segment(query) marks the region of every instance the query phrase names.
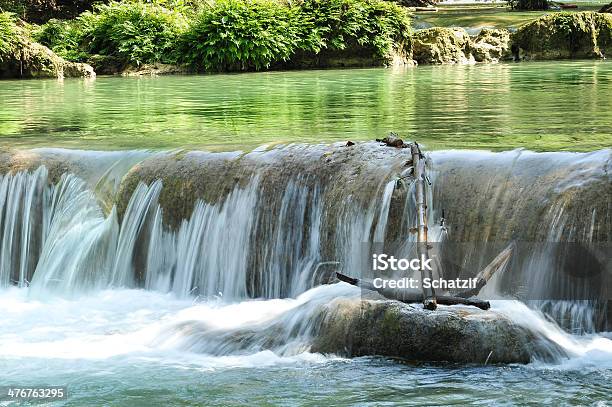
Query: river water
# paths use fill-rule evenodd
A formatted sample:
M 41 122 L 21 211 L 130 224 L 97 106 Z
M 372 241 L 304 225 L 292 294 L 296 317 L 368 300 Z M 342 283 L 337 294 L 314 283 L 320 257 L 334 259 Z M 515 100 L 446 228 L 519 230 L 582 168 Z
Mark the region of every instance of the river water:
M 274 317 L 296 305 L 299 300 L 248 301 L 232 305 L 209 303 L 200 304 L 174 298 L 170 295 L 138 290 L 107 290 L 79 299 L 29 299 L 25 289 L 3 290 L 0 302 L 3 318 L 0 324 L 0 379 L 3 383 L 29 385 L 68 385 L 69 401 L 57 405 L 117 405 L 134 406 L 167 405 L 313 405 L 464 405 L 469 403 L 511 405 L 604 405 L 610 398 L 612 374 L 612 340 L 600 338 L 580 338 L 570 346 L 579 352 L 578 356 L 558 364 L 533 363 L 525 366 L 516 365 L 502 366 L 408 364 L 383 358 L 348 359 L 304 352 L 282 357 L 269 350 L 221 356 L 213 356 L 190 352 L 178 341 L 166 338 L 162 340 L 164 330 L 180 321 L 197 319 L 221 326 Z M 510 315 L 526 311 L 516 308 Z
M 159 157 L 146 152 L 104 153 L 61 153 L 80 162 L 84 180 L 73 176 L 48 184 L 46 171 L 0 177 L 0 354 L 0 384 L 28 386 L 67 385 L 69 398 L 53 405 L 87 406 L 216 405 L 541 405 L 608 405 L 612 391 L 612 340 L 609 332 L 566 333 L 542 313 L 510 298 L 491 302 L 494 310 L 553 341 L 569 355 L 553 362 L 534 360 L 528 365 L 475 365 L 411 363 L 379 357 L 347 358 L 310 352 L 309 322 L 314 312 L 337 298 L 356 298 L 360 291 L 343 283 L 315 286 L 305 278 L 320 259 L 326 230 L 312 214 L 335 210 L 324 192 L 299 179 L 299 161 L 291 149 L 277 152 L 252 153 L 266 163 L 282 157 L 291 175 L 279 195 L 262 202 L 266 179 L 254 176 L 244 188 L 228 189 L 224 206 L 199 202 L 177 232 L 167 232 L 158 224 L 160 184 L 140 185 L 133 194 L 124 221 L 101 203 L 97 181 L 84 176 L 94 161 L 123 175 L 138 161 L 148 158 L 151 166 Z M 498 234 L 512 229 L 512 221 L 535 205 L 547 205 L 555 219 L 572 219 L 574 188 L 582 192 L 603 179 L 609 166 L 612 128 L 612 64 L 595 62 L 550 63 L 461 67 L 431 67 L 399 71 L 376 69 L 153 78 L 99 78 L 94 81 L 9 81 L 0 83 L 0 132 L 3 148 L 62 147 L 105 150 L 195 148 L 228 150 L 281 141 L 370 140 L 392 130 L 424 141 L 431 149 L 463 149 L 600 150 L 589 154 L 509 152 L 498 154 L 441 151 L 433 154 L 436 185 L 453 184 L 454 170 L 492 172 L 503 182 L 478 182 L 480 200 L 473 196 L 465 200 L 451 186 L 434 196 L 456 212 L 450 223 L 459 224 L 465 215 L 477 215 L 481 222 L 500 224 Z M 348 258 L 358 252 L 363 234 L 386 222 L 393 193 L 389 176 L 396 169 L 389 163 L 361 175 L 364 187 L 373 178 L 378 189 L 366 200 L 364 213 L 339 212 L 337 250 Z M 250 271 L 239 250 L 250 250 L 251 234 L 240 233 L 260 227 L 266 202 L 278 202 L 279 219 L 265 219 L 262 254 L 271 249 L 256 291 L 255 300 L 246 293 Z M 267 329 L 279 321 L 289 328 L 278 345 L 267 346 L 257 343 L 238 348 L 222 340 L 238 329 L 250 329 L 267 338 L 280 335 Z M 587 225 L 570 225 L 572 230 L 590 230 L 582 234 L 609 236 L 609 213 L 590 211 Z M 130 259 L 144 235 L 149 242 L 144 283 L 135 284 Z M 546 190 L 546 200 L 516 199 L 516 192 L 529 188 L 532 172 L 549 174 L 549 182 L 534 185 L 534 195 Z M 183 328 L 187 323 L 220 333 L 220 338 L 194 336 Z M 320 157 L 324 147 L 305 147 L 300 154 Z M 598 188 L 597 208 L 605 207 L 607 190 Z M 478 224 L 471 223 L 464 235 L 478 232 Z M 293 271 L 288 281 L 282 280 L 287 266 Z M 273 253 L 291 253 L 290 260 Z M 147 233 L 139 231 L 148 221 Z
M 415 69 L 381 69 L 275 72 L 233 75 L 177 76 L 150 78 L 98 78 L 93 81 L 72 80 L 4 81 L 0 84 L 0 141 L 7 145 L 107 149 L 166 148 L 249 149 L 266 143 L 365 140 L 384 137 L 390 131 L 421 142 L 429 149 L 468 148 L 503 150 L 520 147 L 538 151 L 584 151 L 612 146 L 612 70 L 612 63 L 593 61 L 556 61 L 554 62 L 466 66 L 426 66 Z

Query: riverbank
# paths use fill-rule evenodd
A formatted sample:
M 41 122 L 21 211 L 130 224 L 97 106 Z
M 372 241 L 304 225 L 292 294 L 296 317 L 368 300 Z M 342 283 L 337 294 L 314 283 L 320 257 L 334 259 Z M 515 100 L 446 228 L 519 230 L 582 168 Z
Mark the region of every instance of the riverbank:
M 317 1 L 301 3 L 297 6 L 263 0 L 250 3 L 228 0 L 192 13 L 141 3 L 113 3 L 98 7 L 92 12 L 86 12 L 73 20 L 52 20 L 41 26 L 29 25 L 6 13 L 0 14 L 0 29 L 3 33 L 3 40 L 0 44 L 0 78 L 91 77 L 96 74 L 153 75 L 188 73 L 391 66 L 410 66 L 429 64 L 465 64 L 507 61 L 589 58 L 602 59 L 612 54 L 612 14 L 589 11 L 568 13 L 551 12 L 512 30 L 479 26 L 478 30 L 455 27 L 434 27 L 412 31 L 410 9 L 379 0 L 334 0 L 328 4 Z M 272 21 L 280 21 L 278 28 Z

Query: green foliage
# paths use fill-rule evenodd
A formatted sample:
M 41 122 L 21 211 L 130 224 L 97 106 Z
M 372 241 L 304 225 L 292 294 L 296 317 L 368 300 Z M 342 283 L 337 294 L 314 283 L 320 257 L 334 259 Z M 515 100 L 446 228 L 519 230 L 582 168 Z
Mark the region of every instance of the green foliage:
M 593 12 L 584 12 L 568 13 L 562 12 L 544 16 L 520 27 L 512 36 L 513 46 L 541 59 L 564 58 L 581 58 L 604 57 L 612 53 L 612 16 Z
M 87 53 L 82 49 L 83 31 L 83 22 L 80 20 L 59 20 L 51 19 L 45 24 L 34 30 L 33 36 L 36 41 L 48 47 L 58 55 L 69 61 L 81 62 L 87 58 Z
M 380 56 L 386 56 L 399 43 L 407 41 L 410 29 L 410 19 L 406 10 L 396 4 L 377 0 L 305 0 L 302 7 L 302 13 L 313 18 L 321 47 L 333 50 L 342 50 L 355 45 L 372 48 Z
M 263 69 L 290 59 L 298 53 L 312 55 L 325 51 L 366 50 L 374 56 L 385 57 L 408 40 L 410 21 L 406 9 L 394 3 L 380 0 L 126 0 L 97 6 L 73 20 L 51 20 L 34 31 L 35 39 L 67 60 L 84 62 L 89 55 L 98 54 L 131 64 L 180 62 L 199 70 L 240 70 Z
M 549 7 L 549 0 L 507 0 L 508 5 L 515 10 L 547 10 Z
M 99 54 L 118 57 L 128 62 L 139 64 L 153 62 L 160 62 L 171 63 L 175 61 L 175 44 L 178 37 L 186 28 L 186 20 L 181 13 L 157 5 L 138 2 L 130 3 L 122 3 L 114 2 L 107 5 L 97 6 L 93 12 L 87 12 L 78 17 L 85 51 L 94 54 Z
M 407 40 L 410 28 L 409 15 L 405 9 L 395 4 L 378 0 L 305 0 L 300 3 L 282 2 L 269 0 L 219 0 L 213 5 L 203 8 L 181 40 L 182 61 L 195 67 L 210 70 L 265 68 L 272 64 L 288 60 L 298 51 L 316 54 L 324 50 L 343 50 L 353 47 L 370 48 L 377 56 L 386 56 L 399 44 Z
M 0 60 L 2 60 L 4 55 L 8 54 L 12 51 L 13 47 L 13 43 L 15 35 L 14 30 L 14 24 L 13 19 L 11 13 L 0 13 Z
M 210 7 L 205 7 L 182 38 L 182 60 L 190 65 L 209 70 L 243 69 L 254 68 L 259 69 L 267 67 L 273 62 L 286 60 L 299 48 L 304 27 L 309 25 L 309 21 L 302 21 L 298 8 L 281 4 L 271 0 L 222 0 Z
M 15 53 L 15 51 L 23 46 L 27 41 L 27 34 L 25 29 L 17 26 L 15 18 L 13 14 L 6 12 L 2 12 L 0 15 L 0 61 L 3 61 L 8 56 Z

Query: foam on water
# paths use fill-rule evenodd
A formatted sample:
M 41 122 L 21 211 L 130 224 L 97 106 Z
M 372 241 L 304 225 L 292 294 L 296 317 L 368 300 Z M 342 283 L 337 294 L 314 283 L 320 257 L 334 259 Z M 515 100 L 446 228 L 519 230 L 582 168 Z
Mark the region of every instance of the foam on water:
M 520 301 L 510 300 L 493 300 L 492 309 L 504 315 L 518 325 L 523 326 L 543 336 L 559 346 L 566 351 L 569 357 L 560 360 L 554 364 L 535 361 L 533 365 L 540 368 L 573 369 L 589 368 L 598 369 L 612 369 L 612 339 L 606 336 L 606 333 L 585 335 L 572 335 L 564 331 L 554 322 L 549 319 L 542 313 L 529 307 Z
M 339 298 L 353 298 L 360 295 L 360 290 L 345 284 L 315 287 L 296 298 L 261 300 L 251 300 L 230 304 L 216 300 L 197 302 L 158 292 L 141 290 L 106 290 L 71 299 L 60 298 L 32 299 L 27 288 L 11 288 L 3 290 L 0 296 L 0 311 L 4 317 L 0 322 L 0 358 L 7 360 L 26 360 L 35 365 L 51 359 L 80 360 L 84 363 L 106 360 L 112 364 L 121 364 L 136 360 L 209 369 L 236 367 L 262 367 L 283 364 L 326 362 L 336 357 L 309 353 L 310 334 L 308 322 L 326 305 Z M 534 361 L 533 368 L 574 370 L 583 369 L 612 369 L 612 340 L 601 335 L 577 336 L 566 333 L 542 314 L 517 301 L 500 300 L 493 302 L 493 309 L 505 315 L 517 324 L 524 326 L 548 338 L 568 352 L 570 357 L 555 364 Z M 253 333 L 257 338 L 244 346 L 231 347 L 227 342 L 220 345 L 220 340 L 245 331 Z M 279 325 L 286 327 L 282 332 L 273 328 Z M 185 330 L 186 326 L 199 328 L 195 330 Z M 273 343 L 267 349 L 264 343 Z
M 212 355 L 204 349 L 192 352 L 186 342 L 190 337 L 177 328 L 189 322 L 205 325 L 217 334 L 242 329 L 258 327 L 264 336 L 265 327 L 280 321 L 287 323 L 288 329 L 308 319 L 318 306 L 330 302 L 333 298 L 359 295 L 358 289 L 343 284 L 316 288 L 294 299 L 252 300 L 228 305 L 216 300 L 200 303 L 178 298 L 174 295 L 150 291 L 118 289 L 101 291 L 77 298 L 68 299 L 57 297 L 42 299 L 32 299 L 27 288 L 8 288 L 0 293 L 0 311 L 4 316 L 0 323 L 0 358 L 37 360 L 48 359 L 94 360 L 124 358 L 149 359 L 164 363 L 179 363 L 197 364 L 203 367 L 262 366 L 281 363 L 326 361 L 326 357 L 308 353 L 308 331 L 291 339 L 301 344 L 294 353 L 284 346 L 283 350 L 254 348 L 240 352 Z

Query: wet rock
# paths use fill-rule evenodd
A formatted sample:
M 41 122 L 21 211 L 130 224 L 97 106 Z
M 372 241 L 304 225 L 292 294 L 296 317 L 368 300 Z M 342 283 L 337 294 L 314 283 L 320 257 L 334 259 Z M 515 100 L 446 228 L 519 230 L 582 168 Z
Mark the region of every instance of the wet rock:
M 28 42 L 20 45 L 20 48 L 15 51 L 0 62 L 0 78 L 53 78 L 76 77 L 94 77 L 95 73 L 92 67 L 86 64 L 69 62 L 60 57 L 48 48 L 40 44 Z
M 394 301 L 367 299 L 362 301 L 356 300 L 339 300 L 324 318 L 318 335 L 315 339 L 312 350 L 316 352 L 340 354 L 351 357 L 374 355 L 400 358 L 412 361 L 439 361 L 469 363 L 528 363 L 534 358 L 549 360 L 565 355 L 557 346 L 522 327 L 516 325 L 504 316 L 492 311 L 484 311 L 469 307 L 439 307 L 437 311 L 424 310 L 420 305 L 411 306 Z
M 470 52 L 470 38 L 467 32 L 461 28 L 436 27 L 417 31 L 412 38 L 412 54 L 414 59 L 420 64 L 465 64 L 474 63 L 474 59 Z
M 92 66 L 96 73 L 100 75 L 109 75 L 120 74 L 126 67 L 126 63 L 121 59 L 113 56 L 99 55 L 92 55 L 88 58 L 87 63 Z
M 92 66 L 84 63 L 77 63 L 73 62 L 65 61 L 63 68 L 63 77 L 70 77 L 95 78 L 96 74 Z
M 5 150 L 0 152 L 0 175 L 22 171 L 34 171 L 41 166 L 45 166 L 49 172 L 49 181 L 53 183 L 58 182 L 64 173 L 75 172 L 75 167 L 69 162 L 62 157 L 58 157 L 52 154 L 47 155 L 35 150 Z
M 403 148 L 408 148 L 410 144 L 404 143 L 404 141 L 403 140 L 399 138 L 397 134 L 392 132 L 386 137 L 382 139 L 376 139 L 377 142 L 381 142 L 385 144 L 390 147 Z
M 221 329 L 210 326 L 199 321 L 186 321 L 176 325 L 156 339 L 161 342 L 172 340 L 174 345 L 191 352 L 203 352 L 216 355 L 226 355 L 256 349 L 260 351 L 266 349 L 285 355 L 306 351 L 340 355 L 348 357 L 373 356 L 383 356 L 412 361 L 465 363 L 527 363 L 536 357 L 540 360 L 554 360 L 566 355 L 559 346 L 531 331 L 515 324 L 505 316 L 493 311 L 483 311 L 466 307 L 439 307 L 437 311 L 428 311 L 419 306 L 412 306 L 375 297 L 362 299 L 358 296 L 330 296 L 334 292 L 341 291 L 341 286 L 316 287 L 318 294 L 311 293 L 311 300 L 275 319 L 235 328 Z
M 290 60 L 276 63 L 271 66 L 272 70 L 285 69 L 309 69 L 332 68 L 386 67 L 394 67 L 411 66 L 415 65 L 413 60 L 405 48 L 403 44 L 398 44 L 398 48 L 390 52 L 386 55 L 378 55 L 377 51 L 371 48 L 358 45 L 354 46 L 350 46 L 342 50 L 330 50 L 324 49 L 315 54 L 311 52 L 302 52 L 298 51 Z
M 171 226 L 178 226 L 183 219 L 189 218 L 196 202 L 201 200 L 207 203 L 221 202 L 236 186 L 244 187 L 256 176 L 263 180 L 261 187 L 262 207 L 267 208 L 261 218 L 273 217 L 280 211 L 278 193 L 285 190 L 289 181 L 298 181 L 300 187 L 313 188 L 317 185 L 321 188 L 319 192 L 330 205 L 325 209 L 328 217 L 338 217 L 348 210 L 346 204 L 350 201 L 354 210 L 365 211 L 370 204 L 373 195 L 380 187 L 381 180 L 390 179 L 405 171 L 404 164 L 411 154 L 404 149 L 390 149 L 377 143 L 356 143 L 350 148 L 346 148 L 344 142 L 331 145 L 291 145 L 264 151 L 220 153 L 194 152 L 158 155 L 145 160 L 133 168 L 123 179 L 119 194 L 118 211 L 120 216 L 125 210 L 132 194 L 139 182 L 150 184 L 159 178 L 164 184 L 159 200 L 164 210 L 164 220 Z M 329 219 L 332 224 L 337 221 Z
M 472 38 L 471 51 L 474 58 L 477 62 L 488 62 L 486 63 L 497 62 L 511 58 L 510 45 L 510 35 L 509 31 L 502 29 L 493 29 L 485 28 L 476 36 Z
M 189 71 L 186 67 L 177 65 L 165 64 L 159 63 L 154 64 L 145 64 L 135 67 L 129 67 L 123 70 L 122 75 L 125 76 L 156 76 L 160 75 L 183 74 L 189 73 Z
M 611 3 L 602 7 L 599 11 L 601 13 L 612 13 L 612 3 Z
M 558 13 L 542 17 L 521 27 L 512 36 L 512 52 L 516 60 L 545 60 L 575 58 L 603 58 L 607 55 L 612 55 L 612 15 L 592 12 L 580 12 L 576 13 Z

